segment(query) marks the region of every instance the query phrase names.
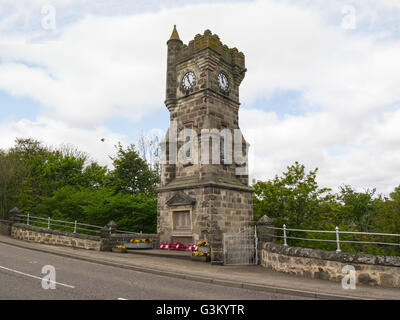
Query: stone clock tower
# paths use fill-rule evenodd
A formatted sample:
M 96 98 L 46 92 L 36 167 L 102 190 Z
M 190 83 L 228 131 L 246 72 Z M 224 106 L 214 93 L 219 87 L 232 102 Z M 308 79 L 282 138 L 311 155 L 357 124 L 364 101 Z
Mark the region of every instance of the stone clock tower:
M 222 44 L 218 36 L 206 30 L 203 35 L 198 34 L 188 45 L 183 44 L 174 25 L 173 33 L 167 43 L 168 48 L 166 94 L 165 104 L 170 113 L 170 126 L 162 145 L 163 157 L 161 183 L 158 189 L 158 231 L 161 241 L 179 241 L 185 244 L 203 240 L 209 241 L 211 245 L 211 260 L 217 263 L 223 261 L 222 248 L 223 232 L 237 232 L 240 228 L 252 225 L 253 221 L 252 196 L 253 189 L 248 186 L 247 155 L 248 145 L 242 136 L 238 125 L 239 95 L 239 87 L 246 72 L 244 55 L 236 49 Z

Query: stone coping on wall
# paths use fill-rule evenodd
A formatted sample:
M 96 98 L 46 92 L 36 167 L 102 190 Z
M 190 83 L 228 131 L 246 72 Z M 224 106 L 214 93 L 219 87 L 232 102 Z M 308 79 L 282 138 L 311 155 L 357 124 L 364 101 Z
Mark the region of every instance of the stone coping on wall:
M 152 239 L 153 243 L 153 248 L 156 248 L 158 246 L 159 238 L 158 234 L 135 233 L 124 233 L 116 234 L 118 233 L 113 233 L 106 236 L 104 236 L 101 240 L 101 251 L 111 251 L 112 248 L 119 245 L 125 245 L 123 244 L 131 239 L 136 238 L 140 239 L 147 238 Z
M 153 242 L 153 247 L 158 246 L 159 239 L 159 235 L 157 234 L 137 233 L 130 233 L 122 234 L 124 233 L 118 234 L 114 233 L 109 236 L 109 240 L 112 242 L 118 241 L 125 242 L 131 239 L 145 239 L 147 238 L 152 240 Z
M 142 239 L 145 238 L 145 239 L 148 238 L 153 240 L 154 239 L 158 239 L 158 234 L 154 234 L 136 233 L 124 233 L 118 234 L 114 233 L 110 235 L 111 240 L 112 239 L 117 239 L 122 240 L 136 238 Z
M 30 225 L 19 223 L 14 223 L 13 226 L 19 228 L 38 232 L 43 233 L 45 233 L 57 235 L 71 237 L 82 239 L 98 241 L 100 240 L 100 236 L 97 236 L 82 234 L 70 232 L 58 230 L 54 230 Z
M 366 254 L 359 254 L 343 252 L 329 251 L 306 248 L 285 246 L 268 242 L 265 242 L 262 247 L 263 249 L 273 253 L 283 254 L 289 256 L 320 259 L 323 260 L 339 261 L 337 262 L 360 264 L 374 265 L 378 265 L 396 267 L 400 267 L 400 256 L 381 256 Z

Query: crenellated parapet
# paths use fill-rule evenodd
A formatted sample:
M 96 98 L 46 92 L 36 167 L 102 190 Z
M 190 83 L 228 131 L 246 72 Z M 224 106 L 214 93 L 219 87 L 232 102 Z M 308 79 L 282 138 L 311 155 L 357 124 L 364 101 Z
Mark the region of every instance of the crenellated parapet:
M 245 69 L 245 57 L 243 53 L 239 52 L 237 48 L 230 48 L 226 45 L 221 42 L 218 35 L 214 34 L 209 30 L 205 30 L 203 35 L 197 34 L 194 39 L 190 41 L 188 45 L 183 44 L 177 58 L 181 60 L 191 57 L 194 54 L 204 49 L 209 48 L 221 55 L 223 61 L 230 65 L 235 66 L 241 71 Z

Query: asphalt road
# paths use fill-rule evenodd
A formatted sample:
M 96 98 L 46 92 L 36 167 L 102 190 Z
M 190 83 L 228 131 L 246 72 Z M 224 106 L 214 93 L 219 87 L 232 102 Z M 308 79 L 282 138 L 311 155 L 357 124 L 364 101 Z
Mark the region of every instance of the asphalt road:
M 173 278 L 77 260 L 17 247 L 0 243 L 0 300 L 10 299 L 27 300 L 33 299 L 62 300 L 113 300 L 117 299 L 140 300 L 178 300 L 195 300 L 199 299 L 222 300 L 280 300 L 305 299 L 302 297 L 237 288 Z M 42 278 L 46 275 L 41 272 L 44 265 L 54 266 L 56 272 L 55 283 L 55 289 L 42 289 Z

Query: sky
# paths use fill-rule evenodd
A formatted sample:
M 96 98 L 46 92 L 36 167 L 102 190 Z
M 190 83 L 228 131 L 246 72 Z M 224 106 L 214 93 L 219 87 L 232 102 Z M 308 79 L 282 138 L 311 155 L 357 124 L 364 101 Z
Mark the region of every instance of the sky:
M 109 157 L 115 154 L 115 145 L 120 142 L 124 145 L 135 143 L 140 135 L 163 135 L 169 124 L 169 114 L 164 104 L 165 96 L 167 41 L 175 23 L 183 43 L 187 43 L 208 28 L 230 47 L 236 47 L 245 54 L 247 73 L 241 85 L 239 124 L 250 147 L 249 170 L 251 180 L 269 180 L 297 161 L 305 165 L 307 171 L 318 168 L 318 183 L 335 191 L 346 183 L 360 191 L 376 188 L 378 193 L 388 195 L 400 182 L 400 0 L 330 0 L 189 1 L 59 0 L 0 0 L 0 148 L 5 149 L 13 146 L 16 138 L 34 138 L 50 146 L 71 144 L 90 154 L 92 159 L 104 165 L 111 165 Z

